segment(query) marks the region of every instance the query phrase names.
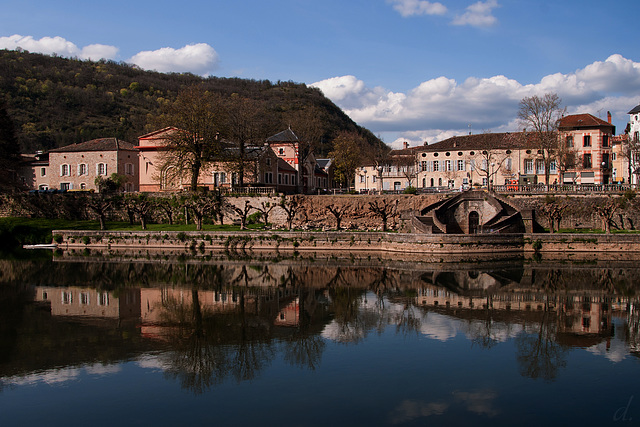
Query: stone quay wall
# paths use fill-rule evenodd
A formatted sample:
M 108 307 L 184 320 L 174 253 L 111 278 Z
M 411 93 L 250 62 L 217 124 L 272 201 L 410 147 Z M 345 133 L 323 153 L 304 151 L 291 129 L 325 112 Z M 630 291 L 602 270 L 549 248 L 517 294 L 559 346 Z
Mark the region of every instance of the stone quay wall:
M 531 255 L 536 253 L 553 254 L 565 254 L 569 253 L 595 255 L 605 254 L 631 258 L 640 257 L 640 234 L 511 234 L 447 235 L 336 231 L 322 232 L 291 232 L 285 231 L 239 232 L 111 231 L 72 231 L 60 230 L 52 232 L 59 249 L 76 251 L 87 249 L 118 252 L 131 250 L 192 251 L 203 253 L 210 251 L 226 251 L 249 254 L 253 251 L 277 252 L 282 251 L 323 251 L 338 252 L 344 257 L 351 253 L 374 252 L 412 254 L 412 259 L 422 256 L 452 254 L 478 254 L 495 255 L 500 254 Z

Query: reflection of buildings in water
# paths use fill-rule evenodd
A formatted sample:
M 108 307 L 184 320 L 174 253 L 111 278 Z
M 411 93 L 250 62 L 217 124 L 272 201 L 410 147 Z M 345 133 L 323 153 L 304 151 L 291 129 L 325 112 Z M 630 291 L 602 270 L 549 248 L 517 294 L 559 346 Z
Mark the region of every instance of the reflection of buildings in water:
M 294 300 L 289 303 L 284 307 L 280 310 L 276 316 L 274 323 L 275 326 L 284 326 L 289 327 L 298 325 L 300 320 L 300 311 L 299 298 L 295 298 Z
M 553 313 L 552 321 L 557 324 L 557 340 L 562 344 L 581 347 L 593 345 L 614 334 L 612 323 L 613 318 L 627 319 L 634 306 L 635 302 L 627 297 L 605 294 L 597 289 L 589 292 L 583 290 L 552 293 L 512 286 L 499 288 L 494 286 L 475 288 L 465 286 L 466 291 L 460 294 L 443 287 L 431 285 L 424 285 L 418 291 L 416 302 L 418 306 L 436 308 L 453 311 L 455 315 L 462 315 L 462 312 L 476 312 L 490 310 L 494 312 L 512 313 L 514 317 L 529 313 L 533 314 L 547 312 Z M 485 285 L 491 281 L 483 279 Z M 628 325 L 633 329 L 633 323 Z
M 123 289 L 118 292 L 117 296 L 112 292 L 88 288 L 72 287 L 61 288 L 57 287 L 36 287 L 35 301 L 50 304 L 52 316 L 74 316 L 116 319 L 135 319 L 140 317 L 140 289 Z

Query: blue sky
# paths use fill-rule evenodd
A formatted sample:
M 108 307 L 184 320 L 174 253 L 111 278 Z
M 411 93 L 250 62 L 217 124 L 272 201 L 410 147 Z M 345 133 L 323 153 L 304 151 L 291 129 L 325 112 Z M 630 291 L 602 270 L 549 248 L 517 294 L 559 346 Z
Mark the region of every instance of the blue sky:
M 640 15 L 640 1 L 604 1 L 454 0 L 429 1 L 419 0 L 316 0 L 154 1 L 140 0 L 97 2 L 26 0 L 0 0 L 0 48 L 13 49 L 20 47 L 30 51 L 93 59 L 105 58 L 137 64 L 142 68 L 207 75 L 302 82 L 319 88 L 357 122 L 397 147 L 405 140 L 413 145 L 441 140 L 449 136 L 482 131 L 509 131 L 521 128 L 516 119 L 519 100 L 526 96 L 557 92 L 570 113 L 590 113 L 605 119 L 607 110 L 612 112 L 618 133 L 622 132 L 628 120 L 626 112 L 640 103 L 640 41 L 637 20 Z

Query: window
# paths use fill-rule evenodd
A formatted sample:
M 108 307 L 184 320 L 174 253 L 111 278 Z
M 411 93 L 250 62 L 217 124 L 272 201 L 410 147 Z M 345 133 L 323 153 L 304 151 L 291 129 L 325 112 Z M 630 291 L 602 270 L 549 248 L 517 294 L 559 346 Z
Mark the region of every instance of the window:
M 271 158 L 269 158 L 267 157 L 265 161 L 265 163 L 267 166 L 271 166 Z
M 583 155 L 583 168 L 587 169 L 592 167 L 592 161 L 591 154 L 587 153 Z
M 287 185 L 289 184 L 289 176 L 290 175 L 286 174 L 284 176 L 284 184 Z
M 433 162 L 433 171 L 439 171 L 439 161 L 435 160 Z
M 602 147 L 609 147 L 609 135 L 603 135 L 602 143 Z
M 488 167 L 488 164 L 487 159 L 482 159 L 481 168 L 481 170 L 486 171 Z
M 476 166 L 475 161 L 473 158 L 471 161 L 470 159 L 470 165 L 471 171 L 475 171 L 476 170 Z
M 526 174 L 533 174 L 534 168 L 533 159 L 525 159 L 524 164 L 525 175 Z
M 46 175 L 46 169 L 47 168 L 44 167 L 40 168 L 40 175 L 41 177 L 45 177 Z
M 278 174 L 277 181 L 278 184 L 282 184 L 282 174 Z M 362 177 L 360 178 L 362 179 Z M 364 181 L 360 181 L 362 182 Z
M 103 176 L 107 175 L 107 165 L 104 163 L 98 163 L 96 166 L 96 174 L 99 176 Z
M 574 137 L 570 135 L 566 137 L 566 147 L 571 148 L 574 146 L 573 138 Z
M 79 164 L 78 167 L 78 174 L 79 176 L 83 175 L 87 175 L 87 165 L 85 164 Z
M 445 163 L 445 170 L 448 172 L 453 170 L 453 162 L 450 160 L 446 160 Z
M 557 174 L 557 165 L 556 161 L 552 161 L 550 164 L 550 174 Z
M 71 183 L 60 183 L 60 190 L 70 190 L 72 187 Z
M 62 304 L 71 304 L 73 301 L 72 292 L 64 291 L 63 290 L 61 295 L 62 299 Z
M 70 165 L 66 164 L 62 164 L 60 167 L 60 176 L 70 176 Z
M 591 147 L 591 136 L 589 135 L 584 135 L 583 140 L 583 147 Z
M 97 304 L 101 306 L 108 306 L 109 304 L 109 294 L 106 292 L 104 292 L 97 295 Z
M 86 185 L 85 183 L 81 183 L 80 185 L 80 189 L 84 190 L 86 189 Z
M 465 161 L 463 160 L 458 160 L 457 163 L 457 170 L 460 171 L 464 171 L 465 169 Z
M 510 158 L 506 158 L 504 163 L 504 167 L 506 171 L 511 171 L 512 169 L 512 159 Z
M 611 158 L 612 161 L 616 161 L 617 159 L 617 153 L 612 153 Z
M 365 175 L 360 175 L 360 183 L 364 183 L 365 181 Z
M 80 295 L 80 304 L 83 305 L 88 305 L 89 303 L 89 294 L 85 292 L 81 292 Z
M 284 148 L 278 148 L 278 155 L 283 156 L 284 154 Z
M 537 161 L 536 159 L 536 174 L 540 175 L 545 173 L 545 167 L 544 162 L 542 159 L 538 159 Z
M 125 165 L 125 174 L 128 175 L 134 175 L 134 165 L 129 163 L 128 163 L 126 164 Z
M 427 161 L 421 161 L 420 166 L 421 171 L 426 171 L 427 169 Z
M 265 183 L 270 184 L 274 183 L 273 182 L 273 173 L 271 172 L 266 172 L 265 175 Z
M 39 185 L 39 190 L 47 190 L 49 188 L 47 184 L 43 184 Z

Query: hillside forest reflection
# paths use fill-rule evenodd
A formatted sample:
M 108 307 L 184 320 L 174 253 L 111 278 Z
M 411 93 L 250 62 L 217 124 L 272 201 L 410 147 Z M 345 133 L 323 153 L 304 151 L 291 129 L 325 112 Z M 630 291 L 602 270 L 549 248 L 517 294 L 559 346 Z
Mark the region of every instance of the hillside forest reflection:
M 640 268 L 572 263 L 537 263 L 514 260 L 477 263 L 438 264 L 389 261 L 336 259 L 222 260 L 97 260 L 69 257 L 54 260 L 0 260 L 0 388 L 27 381 L 33 374 L 94 363 L 105 366 L 151 354 L 166 377 L 179 382 L 183 388 L 199 395 L 229 380 L 240 382 L 253 380 L 277 360 L 305 370 L 319 369 L 328 343 L 353 345 L 373 334 L 393 333 L 444 342 L 461 335 L 473 346 L 489 351 L 502 342 L 513 339 L 519 373 L 524 377 L 553 382 L 566 365 L 568 355 L 574 348 L 587 348 L 610 359 L 637 358 L 640 348 L 637 284 L 640 278 Z

